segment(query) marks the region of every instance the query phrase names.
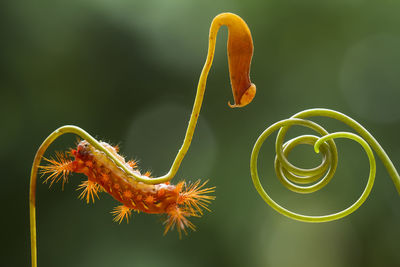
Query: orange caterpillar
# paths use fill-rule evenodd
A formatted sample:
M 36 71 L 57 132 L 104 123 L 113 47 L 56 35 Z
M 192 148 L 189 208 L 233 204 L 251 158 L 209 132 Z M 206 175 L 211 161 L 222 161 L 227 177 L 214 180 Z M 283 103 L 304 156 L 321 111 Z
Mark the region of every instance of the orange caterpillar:
M 44 159 L 50 164 L 45 166 L 40 166 L 42 174 L 49 174 L 45 182 L 50 181 L 50 186 L 55 182 L 62 180 L 63 187 L 68 180 L 68 176 L 71 172 L 84 174 L 89 178 L 77 188 L 83 190 L 79 196 L 81 199 L 86 198 L 87 203 L 95 200 L 94 196 L 98 197 L 98 193 L 104 191 L 109 194 L 122 204 L 116 207 L 112 212 L 115 216 L 114 221 L 121 223 L 125 217 L 127 221 L 132 211 L 143 212 L 153 214 L 161 214 L 166 213 L 168 217 L 165 222 L 165 234 L 176 226 L 181 237 L 181 230 L 186 234 L 188 227 L 195 231 L 195 227 L 186 217 L 194 216 L 198 217 L 202 215 L 202 208 L 209 210 L 206 205 L 216 198 L 205 194 L 214 192 L 215 187 L 207 188 L 203 188 L 208 181 L 201 183 L 199 179 L 196 183 L 188 184 L 183 181 L 175 185 L 167 183 L 153 184 L 146 184 L 142 182 L 136 181 L 130 177 L 110 159 L 102 152 L 96 149 L 86 141 L 84 140 L 78 143 L 77 149 L 71 149 L 70 153 L 57 153 L 55 159 Z M 104 142 L 100 143 L 130 169 L 134 173 L 141 175 L 134 160 L 126 162 L 124 158 L 118 154 L 118 147 L 114 147 Z M 151 174 L 146 172 L 145 177 Z

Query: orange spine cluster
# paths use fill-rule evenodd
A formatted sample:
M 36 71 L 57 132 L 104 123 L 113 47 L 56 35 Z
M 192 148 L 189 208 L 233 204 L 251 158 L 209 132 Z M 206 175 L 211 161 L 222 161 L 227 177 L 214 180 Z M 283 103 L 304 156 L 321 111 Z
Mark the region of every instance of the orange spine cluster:
M 50 185 L 58 181 L 62 178 L 63 184 L 67 181 L 67 176 L 72 172 L 85 174 L 88 179 L 81 184 L 78 189 L 83 190 L 79 196 L 88 203 L 98 197 L 98 193 L 102 191 L 106 192 L 122 204 L 113 210 L 114 217 L 114 221 L 121 223 L 124 217 L 127 221 L 133 210 L 153 214 L 167 214 L 168 218 L 165 222 L 165 233 L 176 226 L 179 233 L 185 232 L 188 227 L 194 230 L 194 225 L 186 218 L 192 216 L 198 216 L 202 215 L 202 209 L 210 210 L 206 206 L 216 197 L 207 195 L 214 192 L 215 187 L 209 188 L 205 188 L 206 182 L 200 183 L 200 181 L 190 184 L 183 181 L 175 185 L 164 183 L 152 185 L 135 181 L 119 168 L 103 153 L 97 150 L 86 141 L 81 141 L 76 148 L 69 153 L 75 158 L 70 160 L 66 155 L 58 153 L 55 159 L 46 159 L 49 165 L 41 167 L 43 174 L 49 174 L 45 182 L 50 181 Z M 118 148 L 103 142 L 102 144 L 122 162 L 134 172 L 140 174 L 135 161 L 131 161 L 125 162 L 125 159 L 118 154 Z M 143 175 L 149 176 L 151 174 L 147 173 Z

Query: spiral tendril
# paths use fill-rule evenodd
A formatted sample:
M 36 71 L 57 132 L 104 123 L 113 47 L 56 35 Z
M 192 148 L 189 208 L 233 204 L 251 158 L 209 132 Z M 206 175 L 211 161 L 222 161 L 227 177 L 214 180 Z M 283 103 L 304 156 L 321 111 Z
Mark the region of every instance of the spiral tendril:
M 377 141 L 366 129 L 353 119 L 339 112 L 333 110 L 316 108 L 318 109 L 310 109 L 299 112 L 288 119 L 282 120 L 273 124 L 264 131 L 258 138 L 253 148 L 251 156 L 250 167 L 252 179 L 255 187 L 264 201 L 281 214 L 293 219 L 306 222 L 325 222 L 340 219 L 350 214 L 359 208 L 367 198 L 372 188 L 375 179 L 376 169 L 376 164 L 373 149 L 382 161 L 392 179 L 399 194 L 400 194 L 400 176 L 386 153 Z M 353 140 L 360 144 L 368 156 L 370 167 L 368 182 L 361 196 L 349 207 L 339 212 L 320 216 L 315 216 L 299 214 L 288 210 L 277 203 L 270 197 L 261 184 L 257 169 L 257 161 L 259 152 L 264 141 L 275 131 L 278 131 L 275 144 L 276 154 L 274 165 L 276 174 L 281 183 L 291 191 L 303 194 L 312 193 L 321 189 L 328 184 L 335 174 L 338 162 L 338 154 L 336 145 L 333 139 L 340 138 L 344 138 Z M 315 152 L 322 154 L 322 161 L 320 165 L 314 168 L 304 169 L 295 166 L 289 162 L 287 158 L 292 149 L 301 144 L 313 145 Z M 329 117 L 338 120 L 351 127 L 357 134 L 349 132 L 342 132 L 328 133 L 323 127 L 312 121 L 304 118 L 316 116 Z M 311 129 L 320 135 L 321 137 L 313 135 L 304 135 L 296 137 L 284 143 L 285 136 L 289 129 L 292 125 L 299 125 Z

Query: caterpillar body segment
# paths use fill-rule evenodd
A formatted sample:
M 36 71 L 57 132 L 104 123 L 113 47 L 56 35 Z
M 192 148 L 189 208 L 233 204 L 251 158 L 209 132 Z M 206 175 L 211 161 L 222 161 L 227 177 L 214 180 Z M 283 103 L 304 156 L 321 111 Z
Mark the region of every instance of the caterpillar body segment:
M 165 234 L 171 229 L 177 228 L 180 236 L 182 232 L 187 233 L 187 227 L 195 231 L 195 227 L 187 218 L 192 216 L 198 217 L 203 214 L 203 209 L 209 210 L 207 206 L 216 197 L 208 195 L 214 192 L 215 187 L 205 188 L 206 182 L 197 181 L 193 183 L 180 182 L 176 185 L 168 183 L 148 184 L 138 181 L 129 176 L 102 152 L 90 145 L 87 141 L 84 140 L 79 142 L 76 149 L 72 149 L 69 153 L 57 153 L 55 158 L 51 159 L 46 159 L 48 165 L 40 166 L 42 174 L 48 175 L 44 182 L 50 181 L 50 185 L 61 180 L 66 184 L 69 173 L 82 173 L 89 179 L 81 183 L 77 190 L 81 190 L 79 197 L 89 203 L 99 197 L 99 192 L 106 192 L 122 204 L 114 209 L 111 213 L 115 216 L 114 221 L 121 223 L 124 219 L 128 220 L 131 215 L 132 211 L 142 212 L 152 214 L 167 214 L 168 217 L 165 222 Z M 101 144 L 129 168 L 133 172 L 138 175 L 142 175 L 139 170 L 135 161 L 130 161 L 126 162 L 124 158 L 118 154 L 118 148 L 112 146 L 102 141 Z M 149 176 L 149 171 L 143 175 Z

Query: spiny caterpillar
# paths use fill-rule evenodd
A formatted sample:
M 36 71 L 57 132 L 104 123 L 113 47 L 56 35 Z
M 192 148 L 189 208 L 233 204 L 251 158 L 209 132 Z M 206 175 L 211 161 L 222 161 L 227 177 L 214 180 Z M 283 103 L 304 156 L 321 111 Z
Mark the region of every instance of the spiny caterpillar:
M 86 199 L 87 203 L 95 201 L 95 196 L 99 199 L 98 192 L 106 192 L 122 204 L 116 207 L 112 212 L 115 216 L 113 221 L 121 223 L 124 218 L 128 221 L 132 211 L 154 214 L 167 214 L 168 217 L 165 222 L 165 234 L 171 229 L 177 228 L 180 237 L 182 231 L 186 234 L 188 228 L 195 230 L 195 226 L 186 218 L 193 216 L 198 217 L 202 215 L 202 209 L 209 210 L 207 206 L 216 197 L 207 195 L 215 191 L 215 187 L 205 188 L 207 181 L 203 183 L 199 180 L 193 183 L 180 182 L 176 185 L 173 185 L 168 182 L 157 184 L 146 184 L 140 181 L 136 181 L 129 176 L 102 152 L 96 149 L 85 140 L 79 142 L 76 149 L 71 149 L 71 151 L 66 153 L 57 153 L 55 158 L 49 159 L 43 158 L 50 164 L 39 167 L 43 175 L 48 174 L 47 179 L 43 182 L 50 182 L 50 186 L 55 182 L 62 180 L 63 188 L 68 179 L 68 175 L 72 173 L 81 173 L 87 176 L 88 180 L 84 181 L 77 190 L 83 190 L 79 196 L 80 199 Z M 104 142 L 100 143 L 115 156 L 133 172 L 138 175 L 142 175 L 139 170 L 136 161 L 131 160 L 126 162 L 124 158 L 118 154 L 119 150 L 117 146 L 112 146 Z M 150 178 L 150 173 L 147 172 L 143 175 Z

